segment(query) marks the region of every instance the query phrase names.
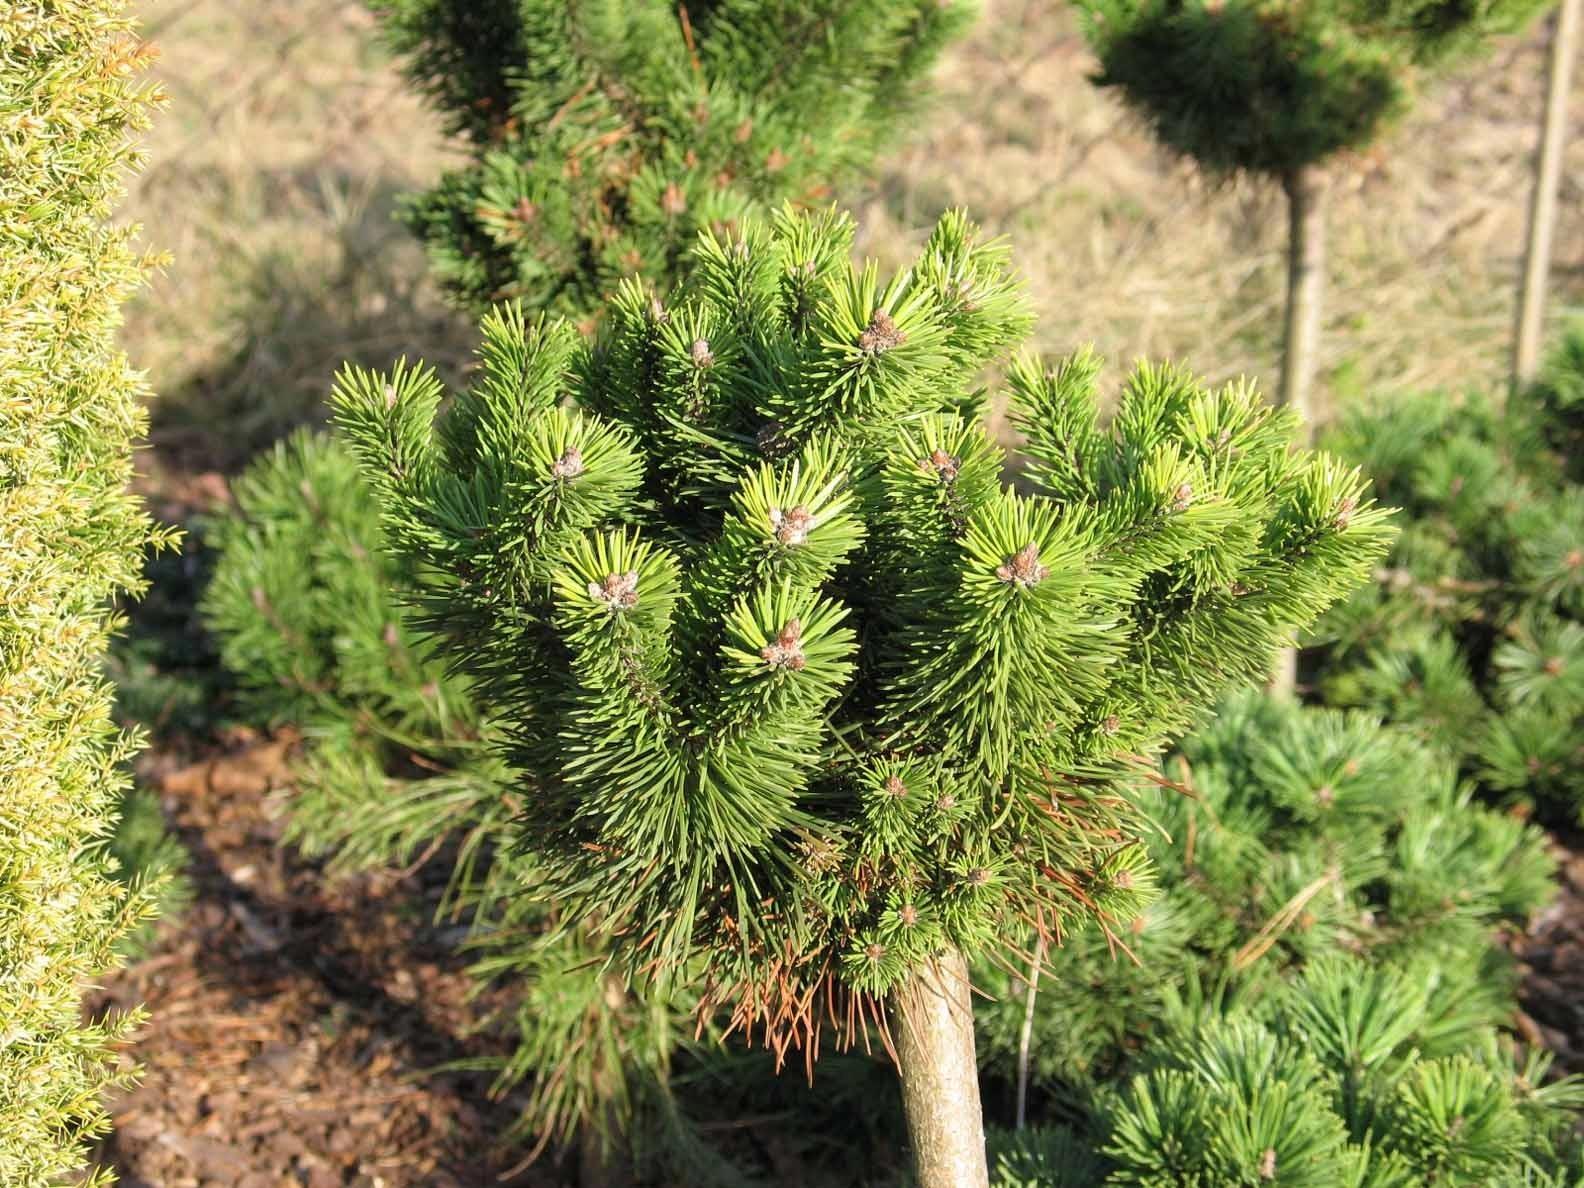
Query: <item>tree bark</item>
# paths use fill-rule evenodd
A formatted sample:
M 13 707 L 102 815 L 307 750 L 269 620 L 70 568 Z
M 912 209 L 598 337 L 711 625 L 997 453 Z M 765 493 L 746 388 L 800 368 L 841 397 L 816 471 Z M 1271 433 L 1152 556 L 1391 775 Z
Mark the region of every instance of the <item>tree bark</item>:
M 1324 178 L 1317 166 L 1304 166 L 1289 171 L 1283 178 L 1289 209 L 1288 278 L 1285 330 L 1279 403 L 1295 411 L 1309 434 L 1320 410 L 1316 407 L 1314 391 L 1325 282 L 1325 237 Z
M 1293 409 L 1299 418 L 1305 440 L 1310 440 L 1320 411 L 1314 390 L 1325 285 L 1325 180 L 1321 171 L 1313 165 L 1292 169 L 1282 178 L 1289 211 L 1287 298 L 1279 405 Z M 1297 649 L 1285 647 L 1277 655 L 1270 682 L 1270 691 L 1277 696 L 1292 697 L 1296 691 Z
M 1582 0 L 1562 0 L 1552 38 L 1547 94 L 1531 199 L 1524 267 L 1520 290 L 1513 359 L 1512 380 L 1515 391 L 1533 382 L 1537 375 L 1543 346 L 1546 292 L 1556 219 L 1560 176 L 1566 135 L 1567 107 L 1572 66 L 1577 50 Z
M 891 995 L 891 1023 L 918 1188 L 988 1188 L 989 1182 L 967 966 L 961 953 L 950 949 L 911 976 Z

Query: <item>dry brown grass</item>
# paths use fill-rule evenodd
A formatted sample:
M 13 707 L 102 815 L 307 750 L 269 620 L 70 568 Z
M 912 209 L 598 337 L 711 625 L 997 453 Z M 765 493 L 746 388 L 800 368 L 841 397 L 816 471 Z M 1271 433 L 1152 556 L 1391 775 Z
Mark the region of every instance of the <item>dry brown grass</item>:
M 1045 0 L 989 0 L 976 35 L 952 55 L 941 75 L 941 97 L 924 134 L 890 160 L 875 188 L 859 197 L 866 248 L 894 260 L 913 247 L 941 208 L 963 204 L 987 226 L 1012 237 L 1041 315 L 1039 346 L 1052 351 L 1091 341 L 1114 364 L 1143 356 L 1180 358 L 1215 380 L 1248 373 L 1273 386 L 1281 330 L 1285 212 L 1275 187 L 1246 183 L 1216 185 L 1161 150 L 1113 96 L 1086 81 L 1094 67 L 1069 9 Z M 1341 169 L 1331 220 L 1332 266 L 1323 366 L 1337 394 L 1498 382 L 1504 377 L 1544 68 L 1545 29 L 1538 29 L 1425 91 L 1413 114 L 1377 151 Z M 1557 245 L 1553 316 L 1582 293 L 1577 264 L 1584 250 L 1584 213 L 1579 204 L 1584 157 L 1583 132 L 1569 151 Z
M 421 252 L 389 217 L 396 194 L 432 181 L 449 157 L 436 125 L 375 46 L 371 18 L 354 0 L 152 0 L 144 14 L 175 102 L 151 138 L 152 168 L 137 183 L 128 208 L 176 263 L 130 311 L 125 341 L 162 396 L 155 417 L 160 456 L 187 469 L 231 468 L 286 426 L 316 414 L 334 367 L 344 356 L 378 364 L 405 352 L 456 369 L 472 337 L 464 320 L 445 311 L 427 278 Z M 1052 352 L 1091 340 L 1115 364 L 1141 355 L 1178 357 L 1215 380 L 1247 373 L 1272 381 L 1280 329 L 1282 208 L 1268 187 L 1212 184 L 1159 150 L 1114 99 L 1088 84 L 1091 65 L 1068 9 L 1047 0 L 990 0 L 977 33 L 948 57 L 932 118 L 883 165 L 876 183 L 847 195 L 861 215 L 863 248 L 894 261 L 913 248 L 942 209 L 962 203 L 992 229 L 1011 235 L 1042 319 L 1037 342 Z M 1427 92 L 1415 113 L 1375 155 L 1350 163 L 1332 213 L 1333 271 L 1323 362 L 1338 394 L 1499 381 L 1504 373 L 1543 63 L 1541 29 Z M 1570 152 L 1558 241 L 1555 316 L 1582 291 L 1584 134 Z
M 149 138 L 150 168 L 137 181 L 126 207 L 151 244 L 170 250 L 174 263 L 129 310 L 124 339 L 134 360 L 149 370 L 157 394 L 154 437 L 163 460 L 186 469 L 233 468 L 290 425 L 318 416 L 333 370 L 343 358 L 382 364 L 404 352 L 454 368 L 471 340 L 466 321 L 447 311 L 427 278 L 422 251 L 392 216 L 397 194 L 430 182 L 449 160 L 439 129 L 376 46 L 372 16 L 351 0 L 154 0 L 144 11 L 145 31 L 163 50 L 160 70 L 173 102 Z

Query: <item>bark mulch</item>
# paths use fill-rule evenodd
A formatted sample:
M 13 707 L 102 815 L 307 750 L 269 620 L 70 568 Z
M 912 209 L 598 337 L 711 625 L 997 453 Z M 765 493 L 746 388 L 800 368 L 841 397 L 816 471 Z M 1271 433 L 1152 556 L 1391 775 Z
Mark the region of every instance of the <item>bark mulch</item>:
M 494 1185 L 546 1188 L 573 1179 L 548 1159 L 530 1168 L 515 1167 L 526 1145 L 500 1141 L 518 1114 L 516 1101 L 490 1101 L 488 1073 L 435 1071 L 449 1063 L 501 1050 L 465 1033 L 480 1009 L 469 1002 L 460 931 L 432 921 L 436 877 L 424 871 L 334 881 L 280 843 L 278 798 L 294 739 L 243 736 L 198 762 L 160 751 L 145 755 L 139 776 L 160 791 L 168 815 L 190 852 L 194 905 L 164 929 L 151 954 L 112 978 L 95 1004 L 99 1009 L 146 1005 L 151 1016 L 134 1051 L 144 1070 L 139 1086 L 112 1104 L 115 1128 L 100 1153 L 128 1188 L 471 1188 Z
M 1530 1042 L 1542 1044 L 1557 1054 L 1557 1067 L 1562 1071 L 1584 1075 L 1584 837 L 1575 836 L 1556 840 L 1554 850 L 1560 869 L 1558 898 L 1534 920 L 1526 934 L 1514 945 L 1522 979 L 1519 996 L 1522 1013 L 1519 1018 L 1520 1030 Z

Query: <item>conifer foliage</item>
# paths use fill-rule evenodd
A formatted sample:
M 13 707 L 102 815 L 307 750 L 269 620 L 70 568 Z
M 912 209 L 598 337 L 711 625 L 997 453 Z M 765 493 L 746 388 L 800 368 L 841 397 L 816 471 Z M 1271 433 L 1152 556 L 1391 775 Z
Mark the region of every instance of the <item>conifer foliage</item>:
M 1453 753 L 1497 798 L 1532 803 L 1551 822 L 1577 823 L 1584 814 L 1584 515 L 1584 453 L 1579 450 L 1584 419 L 1584 337 L 1575 332 L 1559 348 L 1538 385 L 1504 402 L 1477 391 L 1454 397 L 1429 392 L 1350 412 L 1328 438 L 1334 449 L 1365 467 L 1382 496 L 1405 509 L 1403 532 L 1380 579 L 1326 617 L 1309 655 L 1317 695 L 1332 704 L 1361 706 L 1405 724 Z
M 151 526 L 127 492 L 133 436 L 141 429 L 140 381 L 113 343 L 120 303 L 144 274 L 127 231 L 105 225 L 137 153 L 131 139 L 161 99 L 157 87 L 139 78 L 152 54 L 137 38 L 119 0 L 84 0 L 76 3 L 10 3 L 0 10 L 0 381 L 0 909 L 0 1183 L 26 1188 L 57 1184 L 84 1161 L 87 1143 L 108 1124 L 98 1096 L 114 1078 L 112 1047 L 133 1020 L 85 1022 L 80 1009 L 83 985 L 113 965 L 116 943 L 142 918 L 146 897 L 117 883 L 106 845 L 133 738 L 118 734 L 110 719 L 110 690 L 100 674 L 117 595 L 135 589 Z
M 436 273 L 458 301 L 479 311 L 506 297 L 570 316 L 588 316 L 622 276 L 637 274 L 666 291 L 686 264 L 696 229 L 733 225 L 752 209 L 816 200 L 895 138 L 915 108 L 919 83 L 940 50 L 972 18 L 968 0 L 796 0 L 642 0 L 620 4 L 553 0 L 375 0 L 389 43 L 406 59 L 411 74 L 470 147 L 472 160 L 408 205 L 407 219 L 428 246 Z
M 1145 837 L 1163 892 L 1137 916 L 1079 932 L 1050 953 L 1038 985 L 1031 1073 L 1052 1113 L 1076 1120 L 1068 1129 L 1005 1141 L 1000 1159 L 1004 1184 L 1015 1184 L 1572 1185 L 1581 1166 L 1567 1138 L 1583 1095 L 1575 1081 L 1547 1081 L 1545 1054 L 1517 1054 L 1501 1033 L 1513 1010 L 1511 962 L 1492 940 L 1501 927 L 1519 927 L 1553 895 L 1552 868 L 1539 829 L 1476 803 L 1445 753 L 1359 713 L 1312 709 L 1243 692 L 1167 761 L 1165 772 L 1193 795 L 1156 787 L 1133 795 L 1155 827 Z M 980 1013 L 985 1046 L 999 1065 L 1010 1064 L 1018 1044 L 1025 997 L 1015 978 L 984 971 L 989 1000 Z
M 911 989 L 956 956 L 996 950 L 1022 920 L 1048 932 L 1138 899 L 1147 879 L 1132 815 L 1111 784 L 1232 680 L 1259 673 L 1280 641 L 1359 581 L 1383 549 L 1387 530 L 1355 471 L 1293 446 L 1294 423 L 1244 386 L 1209 392 L 1175 368 L 1142 366 L 1127 382 L 1113 421 L 1100 425 L 1096 360 L 1080 353 L 1051 369 L 1024 357 L 1007 374 L 1017 421 L 1028 439 L 1027 494 L 1006 484 L 1004 452 L 983 429 L 984 394 L 974 377 L 1023 337 L 1029 323 L 1002 244 L 981 242 L 961 214 L 944 218 L 913 266 L 887 281 L 849 264 L 850 220 L 789 210 L 726 235 L 703 232 L 686 297 L 666 305 L 635 280 L 618 290 L 598 344 L 583 344 L 572 327 L 504 307 L 485 319 L 478 380 L 440 415 L 442 385 L 422 366 L 342 374 L 335 415 L 375 488 L 389 537 L 422 586 L 425 623 L 509 733 L 511 760 L 525 775 L 522 841 L 542 858 L 538 888 L 605 932 L 632 976 L 702 984 L 703 1002 L 778 1048 L 801 1043 L 809 1060 L 827 1023 L 845 1040 L 885 1020 L 888 998 L 907 1025 Z M 930 1124 L 910 1116 L 921 1163 Z

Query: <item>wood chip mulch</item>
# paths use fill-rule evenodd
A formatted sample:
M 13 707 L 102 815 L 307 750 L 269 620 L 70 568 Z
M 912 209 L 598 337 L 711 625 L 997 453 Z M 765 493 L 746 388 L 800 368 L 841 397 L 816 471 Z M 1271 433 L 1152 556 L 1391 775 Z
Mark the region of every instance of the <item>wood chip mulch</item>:
M 502 1141 L 521 1103 L 490 1100 L 488 1073 L 435 1071 L 450 1062 L 500 1051 L 497 1041 L 466 1036 L 480 1009 L 466 1001 L 469 984 L 460 931 L 432 921 L 438 877 L 420 872 L 334 881 L 280 843 L 278 796 L 295 739 L 241 737 L 198 763 L 158 751 L 145 755 L 139 775 L 161 793 L 167 814 L 190 851 L 194 904 L 165 928 L 151 954 L 111 979 L 93 1007 L 103 1010 L 145 1004 L 151 1017 L 131 1055 L 145 1068 L 138 1087 L 112 1104 L 115 1129 L 99 1154 L 129 1188 L 548 1188 L 573 1179 L 549 1158 L 529 1168 L 516 1167 L 527 1144 Z
M 1521 1008 L 1520 1029 L 1531 1042 L 1544 1044 L 1556 1054 L 1559 1071 L 1584 1075 L 1584 837 L 1557 839 L 1553 847 L 1560 867 L 1559 892 L 1555 901 L 1535 918 L 1526 934 L 1513 946 L 1522 978 L 1519 994 Z

